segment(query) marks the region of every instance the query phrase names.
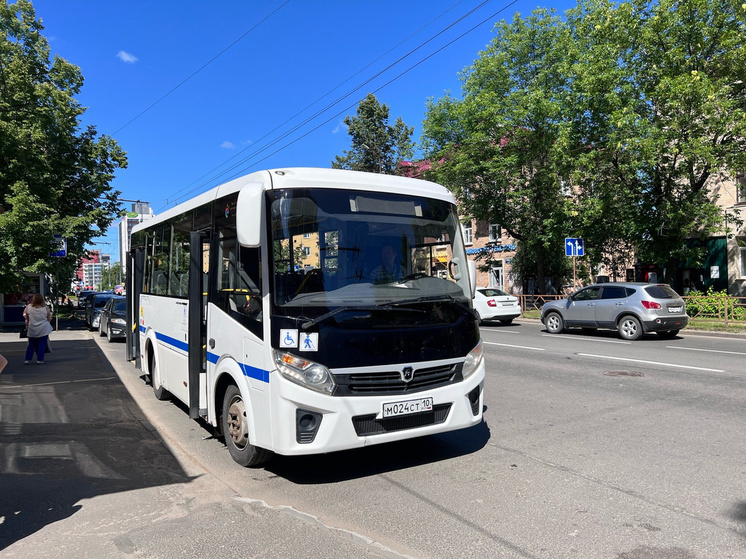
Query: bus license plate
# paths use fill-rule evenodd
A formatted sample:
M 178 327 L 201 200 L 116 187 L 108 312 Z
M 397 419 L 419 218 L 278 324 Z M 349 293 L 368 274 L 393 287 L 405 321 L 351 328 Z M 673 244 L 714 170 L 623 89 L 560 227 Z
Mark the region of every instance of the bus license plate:
M 382 409 L 382 418 L 406 415 L 428 411 L 432 411 L 433 407 L 433 397 L 425 397 L 422 398 L 397 402 L 384 403 Z

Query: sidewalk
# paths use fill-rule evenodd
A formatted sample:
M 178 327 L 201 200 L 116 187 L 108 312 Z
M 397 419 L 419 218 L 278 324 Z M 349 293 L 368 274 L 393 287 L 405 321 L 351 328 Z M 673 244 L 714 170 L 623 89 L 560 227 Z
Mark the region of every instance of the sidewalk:
M 10 361 L 0 378 L 0 559 L 54 556 L 59 559 L 148 557 L 154 559 L 181 559 L 219 556 L 304 558 L 313 556 L 340 559 L 350 557 L 395 556 L 360 544 L 314 522 L 242 497 L 204 467 L 165 444 L 121 380 L 140 382 L 135 369 L 126 361 L 112 366 L 94 339 L 95 334 L 68 324 L 69 328 L 52 333 L 53 352 L 46 356 L 44 365 L 23 364 L 27 342 L 18 337 L 18 328 L 0 332 L 0 352 Z M 251 475 L 251 471 L 236 467 L 229 475 Z

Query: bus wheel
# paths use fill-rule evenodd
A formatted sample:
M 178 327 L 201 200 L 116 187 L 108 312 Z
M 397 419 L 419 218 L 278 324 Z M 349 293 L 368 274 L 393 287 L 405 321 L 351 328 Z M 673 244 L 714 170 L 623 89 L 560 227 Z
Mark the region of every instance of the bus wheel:
M 270 451 L 253 446 L 249 439 L 249 424 L 245 404 L 239 389 L 234 384 L 227 387 L 223 401 L 221 423 L 226 445 L 233 460 L 240 465 L 245 467 L 258 465 L 268 460 L 271 455 Z
M 150 362 L 150 368 L 149 366 L 151 383 L 156 400 L 167 400 L 171 394 L 162 386 L 159 371 L 154 357 L 151 353 Z

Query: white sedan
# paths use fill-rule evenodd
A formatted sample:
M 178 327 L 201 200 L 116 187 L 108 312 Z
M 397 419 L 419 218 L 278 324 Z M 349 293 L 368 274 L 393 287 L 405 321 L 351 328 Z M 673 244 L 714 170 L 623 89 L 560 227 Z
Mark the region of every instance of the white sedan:
M 481 323 L 489 321 L 499 320 L 503 325 L 508 325 L 521 314 L 521 308 L 517 297 L 512 296 L 497 288 L 477 288 L 473 303 L 474 308 Z

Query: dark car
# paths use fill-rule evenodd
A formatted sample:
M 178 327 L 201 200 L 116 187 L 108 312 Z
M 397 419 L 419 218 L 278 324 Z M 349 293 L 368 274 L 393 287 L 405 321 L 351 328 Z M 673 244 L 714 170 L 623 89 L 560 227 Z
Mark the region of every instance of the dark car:
M 107 301 L 100 314 L 99 323 L 99 333 L 101 336 L 106 335 L 109 342 L 112 342 L 114 339 L 126 337 L 126 297 L 114 296 Z
M 98 291 L 92 290 L 81 290 L 78 295 L 77 307 L 80 309 L 84 309 L 86 302 L 96 295 Z
M 567 328 L 578 327 L 588 330 L 604 328 L 617 330 L 621 338 L 628 340 L 637 340 L 644 332 L 654 332 L 664 338 L 674 338 L 688 323 L 685 302 L 668 284 L 629 283 L 604 283 L 589 286 L 578 291 L 567 298 L 546 303 L 542 309 L 541 320 L 549 332 L 554 334 L 563 332 Z
M 86 303 L 85 312 L 85 321 L 91 330 L 96 330 L 99 326 L 100 314 L 107 302 L 116 295 L 112 293 L 99 293 L 94 295 L 90 301 Z

